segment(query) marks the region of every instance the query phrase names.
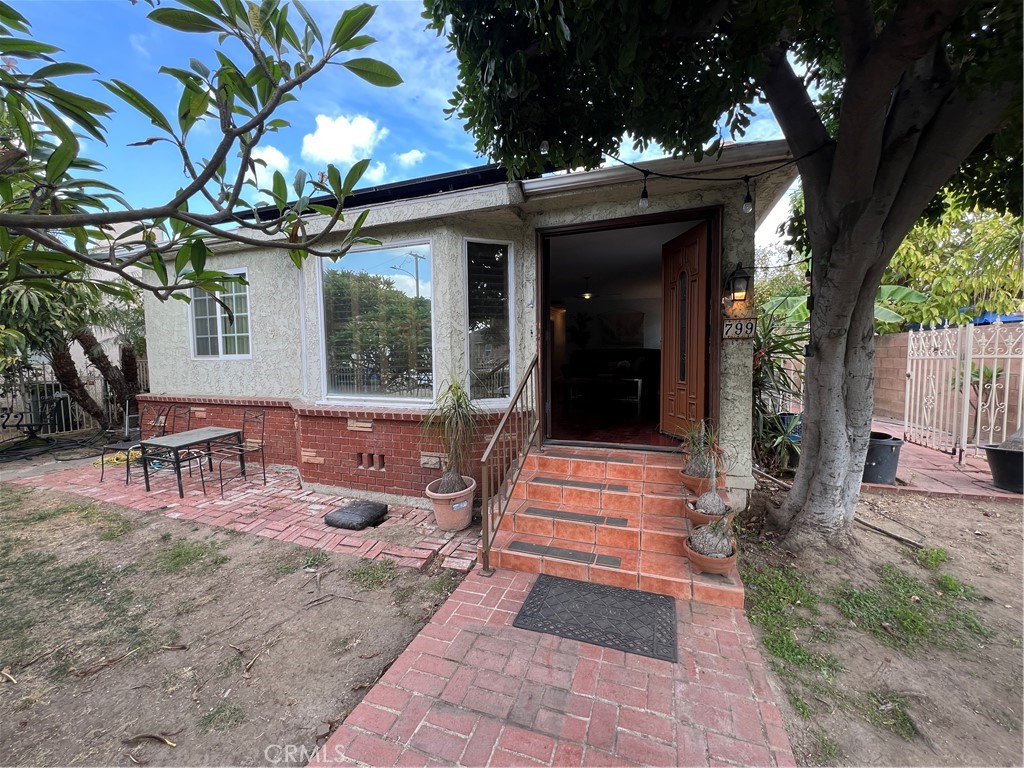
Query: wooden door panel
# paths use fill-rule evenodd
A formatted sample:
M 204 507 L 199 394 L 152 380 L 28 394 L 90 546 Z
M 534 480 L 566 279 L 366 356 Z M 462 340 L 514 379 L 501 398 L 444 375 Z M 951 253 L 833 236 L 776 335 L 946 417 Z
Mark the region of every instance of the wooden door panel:
M 661 414 L 660 429 L 665 433 L 680 436 L 705 416 L 707 329 L 707 225 L 703 223 L 663 245 L 663 309 Z

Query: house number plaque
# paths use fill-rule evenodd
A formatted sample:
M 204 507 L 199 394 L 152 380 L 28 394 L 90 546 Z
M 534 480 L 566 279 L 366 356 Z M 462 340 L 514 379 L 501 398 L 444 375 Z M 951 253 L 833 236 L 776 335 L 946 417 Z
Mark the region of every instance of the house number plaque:
M 723 319 L 723 339 L 752 339 L 755 333 L 756 319 L 752 317 L 747 318 L 727 318 Z

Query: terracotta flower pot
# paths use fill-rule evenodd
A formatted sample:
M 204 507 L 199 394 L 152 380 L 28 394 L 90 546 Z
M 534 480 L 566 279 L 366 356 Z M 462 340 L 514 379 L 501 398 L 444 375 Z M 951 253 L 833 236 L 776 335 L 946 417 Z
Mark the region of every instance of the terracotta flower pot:
M 462 491 L 445 494 L 437 493 L 436 489 L 441 482 L 440 478 L 429 483 L 425 490 L 425 495 L 433 501 L 433 509 L 437 526 L 443 531 L 459 531 L 469 526 L 472 520 L 473 506 L 472 502 L 476 487 L 475 479 L 468 476 L 463 476 L 463 480 L 467 483 L 467 488 Z
M 699 553 L 690 548 L 688 537 L 683 542 L 683 547 L 689 559 L 691 570 L 699 574 L 704 573 L 726 575 L 733 569 L 737 558 L 737 552 L 735 540 L 733 540 L 733 554 L 725 558 L 710 557 Z
M 694 527 L 710 523 L 719 520 L 724 519 L 727 524 L 731 524 L 735 514 L 729 506 L 726 506 L 726 511 L 725 515 L 710 515 L 696 509 L 692 503 L 687 500 L 684 507 L 686 517 L 692 522 Z

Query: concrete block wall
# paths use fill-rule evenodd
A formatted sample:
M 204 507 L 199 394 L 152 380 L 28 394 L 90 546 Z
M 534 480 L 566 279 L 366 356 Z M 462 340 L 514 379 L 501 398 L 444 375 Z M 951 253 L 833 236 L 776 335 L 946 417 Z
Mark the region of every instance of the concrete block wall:
M 907 333 L 882 335 L 876 338 L 876 349 L 874 367 L 874 413 L 875 417 L 903 419 L 904 415 L 906 376 L 906 363 L 908 344 Z

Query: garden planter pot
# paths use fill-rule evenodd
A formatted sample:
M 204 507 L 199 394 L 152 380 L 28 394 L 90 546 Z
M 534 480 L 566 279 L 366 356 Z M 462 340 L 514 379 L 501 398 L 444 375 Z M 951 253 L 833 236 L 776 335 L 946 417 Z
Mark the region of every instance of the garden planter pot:
M 468 487 L 464 490 L 455 493 L 445 494 L 437 493 L 436 489 L 441 482 L 440 478 L 429 483 L 425 491 L 428 498 L 432 499 L 434 512 L 437 526 L 443 531 L 459 531 L 469 526 L 472 520 L 473 504 L 473 498 L 476 487 L 475 479 L 468 476 L 462 476 Z
M 863 474 L 862 481 L 869 483 L 895 485 L 896 475 L 901 447 L 904 441 L 887 433 L 871 431 L 869 445 Z
M 708 476 L 698 476 L 690 475 L 683 472 L 680 473 L 682 484 L 698 496 L 706 492 L 710 487 L 710 480 Z M 721 475 L 718 479 L 718 489 L 725 489 L 725 477 Z
M 704 573 L 726 575 L 733 569 L 737 558 L 735 540 L 733 544 L 733 554 L 725 558 L 717 558 L 704 555 L 692 550 L 689 545 L 688 537 L 683 543 L 684 548 L 690 562 L 690 569 L 697 574 Z
M 1019 450 L 1004 448 L 994 445 L 982 446 L 985 450 L 994 485 L 1001 489 L 1020 494 L 1024 492 L 1024 454 Z
M 724 516 L 718 515 L 709 515 L 696 509 L 692 503 L 686 501 L 685 508 L 685 515 L 692 523 L 694 527 L 710 523 L 724 518 L 727 524 L 731 523 L 734 516 L 734 514 L 730 507 L 726 507 L 727 511 Z

